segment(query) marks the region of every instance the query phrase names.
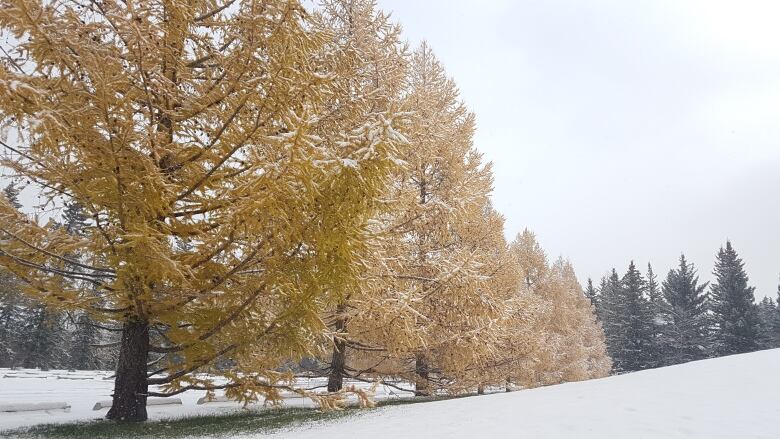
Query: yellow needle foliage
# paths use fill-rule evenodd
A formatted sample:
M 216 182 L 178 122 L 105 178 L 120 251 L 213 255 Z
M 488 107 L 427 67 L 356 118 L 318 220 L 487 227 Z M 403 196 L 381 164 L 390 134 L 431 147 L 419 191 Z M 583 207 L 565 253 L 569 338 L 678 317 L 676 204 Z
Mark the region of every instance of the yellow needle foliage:
M 403 108 L 414 116 L 405 133 L 411 145 L 403 159 L 407 164 L 394 179 L 393 212 L 378 217 L 382 242 L 381 255 L 369 277 L 372 293 L 369 298 L 341 310 L 346 321 L 347 353 L 352 352 L 347 367 L 353 376 L 393 377 L 415 382 L 417 394 L 426 395 L 435 390 L 456 391 L 470 386 L 474 367 L 498 348 L 495 342 L 503 310 L 503 299 L 514 287 L 499 279 L 507 279 L 502 264 L 494 265 L 505 251 L 503 220 L 489 205 L 492 182 L 490 166 L 483 166 L 480 155 L 473 147 L 474 117 L 458 99 L 457 88 L 427 45 L 423 44 L 410 56 L 410 68 L 404 91 Z
M 145 420 L 147 396 L 168 396 L 189 390 L 222 390 L 235 399 L 279 401 L 283 389 L 310 396 L 326 408 L 338 408 L 349 391 L 370 406 L 370 390 L 342 384 L 344 379 L 401 379 L 414 384 L 417 394 L 459 393 L 489 386 L 531 386 L 601 376 L 609 371 L 601 331 L 568 263 L 549 265 L 531 233 L 524 233 L 510 246 L 505 243 L 503 217 L 491 207 L 492 170 L 473 146 L 475 117 L 460 100 L 458 90 L 426 43 L 410 54 L 397 25 L 370 0 L 322 0 L 309 12 L 296 0 L 160 0 L 148 1 L 0 0 L 0 28 L 7 38 L 0 61 L 0 123 L 4 166 L 38 189 L 50 218 L 67 203 L 77 202 L 90 217 L 84 236 L 73 236 L 0 200 L 0 264 L 25 283 L 28 294 L 54 308 L 85 311 L 103 327 L 122 333 L 111 420 Z M 278 371 L 286 361 L 314 355 L 328 363 L 330 394 L 317 394 L 293 388 L 293 374 Z
M 380 204 L 406 141 L 396 129 L 402 122 L 389 106 L 368 111 L 345 104 L 356 98 L 340 79 L 345 65 L 333 64 L 332 34 L 294 0 L 265 0 L 218 3 L 207 1 L 94 2 L 3 0 L 0 4 L 0 27 L 12 36 L 11 57 L 0 64 L 0 118 L 15 139 L 2 142 L 8 153 L 3 165 L 42 187 L 52 209 L 70 200 L 82 204 L 93 222 L 84 238 L 69 236 L 22 215 L 6 202 L 0 202 L 0 262 L 26 282 L 31 293 L 55 307 L 86 309 L 99 321 L 121 325 L 123 332 L 112 419 L 144 420 L 148 384 L 163 384 L 168 394 L 214 384 L 191 376 L 221 357 L 232 361 L 230 393 L 252 401 L 260 393 L 274 400 L 283 377 L 270 372 L 286 359 L 304 355 L 324 329 L 319 312 L 353 286 L 360 267 L 358 259 L 369 233 L 367 222 Z M 158 377 L 146 378 L 147 355 L 168 354 Z M 69 287 L 62 277 L 88 279 L 98 294 Z M 66 256 L 78 247 L 86 256 L 81 262 Z M 343 47 L 338 59 L 348 58 L 354 47 Z
M 527 349 L 510 359 L 516 364 L 510 369 L 509 377 L 512 383 L 522 387 L 532 387 L 607 376 L 611 369 L 611 362 L 606 352 L 606 347 L 601 325 L 597 322 L 594 309 L 584 294 L 570 263 L 560 259 L 550 267 L 545 254 L 532 232 L 524 230 L 509 247 L 519 267 L 522 294 L 534 304 L 533 316 L 527 320 L 531 332 L 537 334 L 536 340 L 526 344 Z

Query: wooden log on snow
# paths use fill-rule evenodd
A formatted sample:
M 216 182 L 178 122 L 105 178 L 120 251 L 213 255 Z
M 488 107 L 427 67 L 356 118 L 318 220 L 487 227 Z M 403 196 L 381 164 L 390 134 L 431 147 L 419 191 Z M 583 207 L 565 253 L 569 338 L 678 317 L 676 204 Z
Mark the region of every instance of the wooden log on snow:
M 180 398 L 147 398 L 147 406 L 170 405 L 182 405 L 182 402 Z M 93 410 L 99 410 L 105 408 L 111 408 L 113 400 L 105 400 L 103 401 L 99 401 L 93 406 Z
M 202 397 L 197 400 L 197 404 L 200 405 L 208 403 L 225 402 L 235 402 L 235 400 L 230 399 L 223 395 L 221 396 L 215 396 L 211 398 L 205 397 L 207 396 Z
M 92 376 L 88 376 L 84 375 L 80 376 L 76 375 L 59 375 L 55 378 L 59 379 L 72 380 L 92 380 L 96 377 Z
M 69 410 L 71 406 L 65 402 L 45 402 L 41 403 L 22 403 L 0 404 L 0 412 L 23 412 L 36 411 L 59 410 Z

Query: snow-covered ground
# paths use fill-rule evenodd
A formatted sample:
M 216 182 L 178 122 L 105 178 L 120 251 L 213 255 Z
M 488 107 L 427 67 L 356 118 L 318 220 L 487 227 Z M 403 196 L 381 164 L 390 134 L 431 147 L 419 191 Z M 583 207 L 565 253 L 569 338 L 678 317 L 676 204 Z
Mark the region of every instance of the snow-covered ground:
M 703 361 L 591 381 L 566 384 L 531 390 L 427 403 L 393 406 L 370 410 L 326 423 L 306 424 L 296 429 L 272 433 L 270 437 L 285 439 L 364 437 L 379 438 L 462 438 L 513 437 L 543 439 L 673 438 L 732 439 L 762 438 L 775 439 L 780 438 L 780 382 L 777 378 L 780 370 L 780 349 Z M 0 369 L 0 404 L 68 401 L 71 411 L 0 413 L 0 430 L 43 423 L 63 422 L 101 418 L 107 410 L 92 411 L 95 402 L 109 398 L 112 382 L 99 373 L 52 371 L 10 371 Z M 195 404 L 202 392 L 182 394 L 182 406 L 149 406 L 150 418 L 156 419 L 233 411 L 239 409 L 236 403 Z M 390 389 L 379 389 L 380 398 L 399 397 Z M 295 406 L 309 404 L 299 399 L 289 399 L 286 405 Z M 245 439 L 259 439 L 268 435 L 246 434 Z
M 359 438 L 466 438 L 603 439 L 620 438 L 641 439 L 646 438 L 663 439 L 686 438 L 717 439 L 780 438 L 780 349 L 696 362 L 584 382 L 572 383 L 518 392 L 419 404 L 385 407 L 327 424 L 314 424 L 304 428 L 273 434 L 273 438 L 318 439 L 354 437 Z
M 39 424 L 60 423 L 98 419 L 103 418 L 109 409 L 92 410 L 97 402 L 111 399 L 113 381 L 111 372 L 91 371 L 70 371 L 58 370 L 42 371 L 33 369 L 13 370 L 0 368 L 0 431 Z M 232 402 L 214 402 L 198 405 L 197 400 L 206 394 L 202 390 L 176 395 L 181 399 L 182 405 L 150 405 L 147 410 L 152 420 L 209 414 L 228 413 L 243 409 L 240 403 Z M 3 407 L 9 405 L 46 403 L 65 402 L 71 407 L 67 410 L 34 411 L 24 412 L 2 412 Z M 376 391 L 377 399 L 393 399 L 413 396 L 389 387 L 381 386 Z M 314 402 L 291 393 L 285 400 L 284 405 L 290 407 L 315 407 Z M 298 385 L 305 388 L 324 385 L 325 381 L 321 379 L 300 379 Z M 370 386 L 364 383 L 349 383 L 366 388 Z M 250 407 L 256 409 L 263 409 L 262 403 Z

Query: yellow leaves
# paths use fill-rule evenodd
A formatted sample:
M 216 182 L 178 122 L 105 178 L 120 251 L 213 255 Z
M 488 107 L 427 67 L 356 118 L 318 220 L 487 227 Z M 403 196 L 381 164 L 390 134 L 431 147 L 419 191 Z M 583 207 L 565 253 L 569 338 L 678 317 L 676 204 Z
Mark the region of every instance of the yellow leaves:
M 354 360 L 387 373 L 410 377 L 410 361 L 424 350 L 452 389 L 464 390 L 480 375 L 503 380 L 508 372 L 500 347 L 505 343 L 524 356 L 538 344 L 530 330 L 542 324 L 532 316 L 547 310 L 534 296 L 548 272 L 544 255 L 527 235 L 522 246 L 507 252 L 502 219 L 490 206 L 492 173 L 472 144 L 474 117 L 459 100 L 457 89 L 426 45 L 410 56 L 398 28 L 370 2 L 325 1 L 322 10 L 309 15 L 296 0 L 245 1 L 221 10 L 213 1 L 142 3 L 103 2 L 93 11 L 45 8 L 33 0 L 4 1 L 0 11 L 0 27 L 19 36 L 7 49 L 20 54 L 19 65 L 0 65 L 0 121 L 19 132 L 16 156 L 5 164 L 40 187 L 56 210 L 62 199 L 82 204 L 90 226 L 83 237 L 72 237 L 56 227 L 38 225 L 0 201 L 0 262 L 27 283 L 32 294 L 46 298 L 56 307 L 88 310 L 99 320 L 120 324 L 133 319 L 150 324 L 155 342 L 172 351 L 163 363 L 177 375 L 167 390 L 213 386 L 213 381 L 190 373 L 205 370 L 217 360 L 233 363 L 235 369 L 219 372 L 232 383 L 226 394 L 246 402 L 262 397 L 272 403 L 280 400 L 294 378 L 274 372 L 283 361 L 325 351 L 334 332 L 326 325 L 335 309 L 348 322 L 344 334 L 369 351 Z M 369 407 L 372 392 L 353 386 L 337 396 L 303 392 L 331 410 L 342 406 L 347 392 Z

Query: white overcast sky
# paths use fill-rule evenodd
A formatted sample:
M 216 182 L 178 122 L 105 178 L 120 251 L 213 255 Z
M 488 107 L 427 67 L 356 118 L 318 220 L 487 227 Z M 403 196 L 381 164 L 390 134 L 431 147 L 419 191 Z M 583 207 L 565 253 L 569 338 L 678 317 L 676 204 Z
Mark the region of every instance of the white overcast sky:
M 632 259 L 644 268 L 649 261 L 661 279 L 683 253 L 697 265 L 702 280 L 710 280 L 715 252 L 729 238 L 741 256 L 758 296 L 776 296 L 780 264 L 780 2 L 772 1 L 510 0 L 379 0 L 380 7 L 393 13 L 413 46 L 425 38 L 459 85 L 464 100 L 478 117 L 476 145 L 495 166 L 495 206 L 505 215 L 508 238 L 527 227 L 535 232 L 550 256 L 571 258 L 581 279 L 602 277 L 613 265 L 622 273 Z

